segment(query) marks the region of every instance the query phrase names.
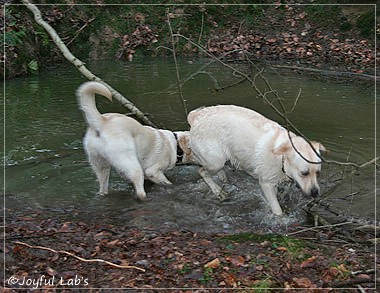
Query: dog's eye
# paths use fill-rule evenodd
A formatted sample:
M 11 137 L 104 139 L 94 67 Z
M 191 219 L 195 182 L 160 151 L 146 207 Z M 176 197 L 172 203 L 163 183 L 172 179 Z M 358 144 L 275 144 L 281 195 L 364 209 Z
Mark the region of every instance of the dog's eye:
M 316 176 L 318 177 L 320 175 L 320 171 L 316 171 Z
M 301 174 L 304 178 L 305 177 L 309 175 L 309 171 L 302 171 Z

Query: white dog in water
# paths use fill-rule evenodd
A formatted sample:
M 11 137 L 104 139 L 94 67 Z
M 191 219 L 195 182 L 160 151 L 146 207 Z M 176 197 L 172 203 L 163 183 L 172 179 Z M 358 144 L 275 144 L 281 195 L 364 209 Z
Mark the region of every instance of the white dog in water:
M 77 95 L 80 106 L 84 113 L 89 127 L 84 138 L 84 147 L 91 165 L 96 175 L 100 185 L 99 194 L 108 194 L 109 177 L 111 166 L 115 168 L 121 175 L 127 177 L 133 184 L 138 198 L 142 200 L 146 199 L 146 193 L 144 189 L 144 177 L 156 183 L 167 184 L 172 184 L 166 177 L 163 172 L 171 168 L 176 164 L 177 160 L 182 160 L 182 150 L 181 146 L 187 145 L 189 132 L 173 132 L 166 130 L 155 129 L 151 127 L 142 125 L 135 120 L 119 113 L 114 113 L 100 114 L 96 107 L 95 98 L 95 94 L 100 94 L 112 101 L 112 95 L 108 88 L 102 84 L 97 82 L 86 82 L 78 88 Z
M 245 171 L 251 176 L 258 177 L 261 188 L 274 214 L 281 215 L 282 211 L 276 196 L 276 188 L 281 179 L 287 176 L 295 180 L 305 194 L 315 197 L 319 194 L 319 186 L 317 180 L 321 167 L 320 151 L 325 151 L 324 146 L 317 142 L 312 142 L 314 149 L 302 138 L 288 131 L 275 122 L 250 109 L 231 105 L 221 105 L 217 106 L 207 107 L 194 110 L 188 114 L 188 121 L 191 127 L 189 146 L 191 150 L 190 156 L 185 158 L 200 164 L 199 173 L 214 193 L 224 200 L 227 195 L 212 179 L 211 174 L 217 173 L 222 180 L 226 178 L 222 168 L 228 159 L 231 164 Z

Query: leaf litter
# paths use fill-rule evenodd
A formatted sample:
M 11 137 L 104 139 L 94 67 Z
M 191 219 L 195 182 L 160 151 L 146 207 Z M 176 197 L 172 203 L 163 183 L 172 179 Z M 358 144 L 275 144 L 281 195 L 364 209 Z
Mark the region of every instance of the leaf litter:
M 373 288 L 375 283 L 374 269 L 375 265 L 374 251 L 368 240 L 372 235 L 355 229 L 354 237 L 361 242 L 343 240 L 337 237 L 323 239 L 312 229 L 297 234 L 297 238 L 284 235 L 247 233 L 237 234 L 212 233 L 151 228 L 139 229 L 121 223 L 113 224 L 96 221 L 67 220 L 65 212 L 55 214 L 55 218 L 43 218 L 49 215 L 36 212 L 30 213 L 27 220 L 22 216 L 10 211 L 7 218 L 5 252 L 5 269 L 6 281 L 9 277 L 36 279 L 41 277 L 63 279 L 62 285 L 52 284 L 45 285 L 38 289 L 61 289 L 70 291 L 70 288 L 138 288 L 147 292 L 154 292 L 158 288 L 181 288 L 175 292 L 192 292 L 190 288 L 200 288 L 198 292 L 207 292 L 205 288 L 220 288 L 221 292 L 228 292 L 228 288 L 252 289 L 283 288 L 295 293 L 299 289 L 323 289 L 323 292 L 339 292 L 339 288 L 356 288 L 357 284 L 364 288 Z M 17 241 L 50 248 L 59 251 L 65 251 L 85 259 L 101 259 L 111 263 L 142 268 L 145 272 L 132 269 L 117 268 L 104 263 L 89 263 L 61 254 L 26 247 L 17 243 Z M 5 281 L 6 292 L 28 287 L 19 283 L 11 285 Z M 86 280 L 86 283 L 78 284 L 67 282 L 74 279 Z

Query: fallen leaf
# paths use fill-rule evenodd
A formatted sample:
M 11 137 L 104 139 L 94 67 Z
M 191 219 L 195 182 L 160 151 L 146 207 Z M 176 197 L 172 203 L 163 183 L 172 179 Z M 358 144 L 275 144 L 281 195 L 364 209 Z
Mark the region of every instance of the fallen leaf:
M 53 261 L 55 261 L 59 259 L 59 254 L 57 253 L 56 252 L 50 260 Z
M 111 241 L 106 244 L 108 247 L 112 247 L 117 246 L 120 242 L 120 240 L 118 239 Z
M 314 256 L 311 257 L 301 263 L 300 267 L 302 268 L 313 267 L 315 264 L 315 260 L 318 259 Z
M 302 278 L 293 278 L 293 280 L 297 286 L 297 287 L 302 288 L 310 288 L 314 285 L 313 284 L 310 279 L 305 277 L 300 277 Z
M 367 274 L 358 274 L 357 277 L 363 279 L 371 279 L 371 277 Z
M 220 260 L 217 258 L 215 258 L 215 259 L 209 262 L 204 265 L 205 268 L 210 268 L 215 269 L 219 267 L 220 265 Z
M 47 267 L 46 269 L 46 273 L 50 276 L 54 276 L 58 274 L 58 272 L 50 267 Z
M 243 266 L 245 261 L 244 257 L 242 256 L 236 256 L 226 259 L 231 262 L 233 265 L 238 266 Z
M 231 273 L 227 272 L 223 272 L 222 275 L 223 278 L 225 283 L 230 286 L 235 287 L 237 286 L 237 280 L 236 276 Z
M 277 250 L 282 251 L 286 251 L 289 250 L 285 247 L 277 247 Z

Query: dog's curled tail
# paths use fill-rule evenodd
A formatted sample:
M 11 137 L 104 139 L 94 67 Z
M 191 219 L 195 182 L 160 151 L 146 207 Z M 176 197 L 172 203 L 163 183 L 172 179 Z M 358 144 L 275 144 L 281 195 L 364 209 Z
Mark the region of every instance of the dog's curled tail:
M 89 81 L 91 82 L 86 82 L 79 87 L 76 93 L 80 107 L 85 114 L 86 120 L 90 127 L 96 130 L 100 129 L 102 122 L 102 117 L 96 106 L 95 99 L 95 94 L 99 94 L 106 97 L 112 102 L 112 95 L 109 89 L 104 85 L 98 82 Z

